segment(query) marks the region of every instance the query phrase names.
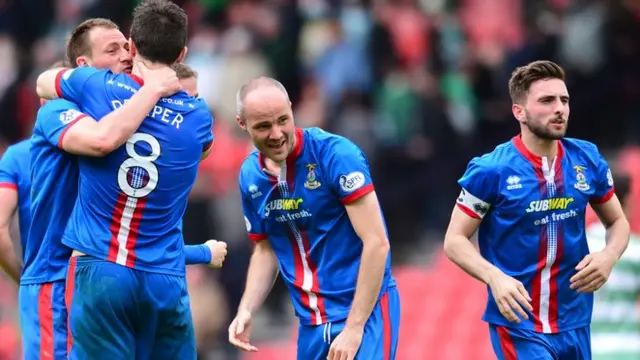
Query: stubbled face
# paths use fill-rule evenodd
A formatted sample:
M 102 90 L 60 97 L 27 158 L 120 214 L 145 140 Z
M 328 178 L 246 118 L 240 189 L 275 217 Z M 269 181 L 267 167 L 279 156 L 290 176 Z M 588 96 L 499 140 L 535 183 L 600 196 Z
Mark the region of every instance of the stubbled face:
M 89 35 L 89 40 L 91 47 L 91 57 L 86 57 L 86 65 L 101 69 L 108 69 L 115 73 L 120 73 L 122 72 L 131 73 L 132 67 L 132 59 L 129 50 L 129 43 L 122 33 L 117 29 L 110 29 L 102 27 L 97 27 L 90 30 Z
M 182 86 L 183 90 L 189 94 L 189 95 L 194 97 L 198 97 L 197 84 L 197 79 L 194 77 L 190 77 L 186 78 L 183 78 L 179 80 Z
M 570 112 L 568 91 L 564 82 L 559 79 L 546 79 L 539 80 L 531 84 L 524 104 L 514 104 L 512 109 L 516 118 L 530 130 L 533 134 L 542 139 L 549 140 L 556 140 L 564 137 L 568 127 L 568 121 Z
M 295 140 L 295 128 L 291 105 L 287 96 L 281 91 L 275 87 L 266 86 L 256 89 L 247 94 L 244 103 L 244 119 L 237 118 L 238 122 L 241 128 L 248 132 L 255 147 L 266 157 L 276 162 L 280 162 L 284 161 L 292 150 Z

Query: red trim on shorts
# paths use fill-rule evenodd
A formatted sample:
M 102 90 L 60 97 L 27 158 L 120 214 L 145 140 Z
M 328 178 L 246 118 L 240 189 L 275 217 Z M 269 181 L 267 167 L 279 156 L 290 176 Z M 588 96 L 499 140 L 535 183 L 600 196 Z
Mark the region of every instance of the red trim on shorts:
M 383 294 L 380 300 L 380 304 L 382 317 L 383 327 L 383 360 L 392 360 L 391 356 L 392 338 L 392 328 L 390 316 L 390 309 L 388 295 L 388 291 Z
M 515 348 L 515 346 L 507 328 L 500 326 L 496 327 L 499 339 L 499 340 L 503 354 L 505 360 L 518 360 L 517 354 Z
M 71 330 L 70 322 L 69 320 L 71 312 L 71 307 L 74 293 L 75 281 L 76 257 L 71 257 L 68 268 L 65 291 L 65 303 L 67 310 L 67 355 L 69 355 L 73 344 L 73 340 Z
M 45 283 L 41 285 L 38 296 L 38 313 L 40 333 L 40 360 L 54 360 L 54 337 L 53 320 L 52 295 L 53 283 Z

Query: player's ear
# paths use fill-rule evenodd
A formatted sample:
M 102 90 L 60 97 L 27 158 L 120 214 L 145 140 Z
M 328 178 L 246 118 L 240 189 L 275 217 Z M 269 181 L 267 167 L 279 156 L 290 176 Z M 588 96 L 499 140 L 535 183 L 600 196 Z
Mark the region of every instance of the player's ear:
M 75 62 L 76 62 L 77 67 L 80 67 L 89 66 L 87 57 L 85 56 L 80 56 L 78 57 L 77 57 Z
M 131 38 L 129 38 L 129 50 L 131 58 L 134 58 L 136 54 L 137 50 L 135 46 L 135 44 Z
M 177 59 L 176 58 L 176 63 L 180 63 L 183 62 L 184 58 L 185 58 L 188 51 L 188 47 L 185 46 L 181 52 L 180 53 Z
M 519 122 L 523 122 L 525 119 L 524 108 L 523 106 L 519 104 L 513 103 L 512 106 L 512 111 L 513 115 Z
M 242 118 L 241 120 L 240 116 L 236 116 L 236 120 L 239 126 L 243 131 L 247 131 L 246 123 Z

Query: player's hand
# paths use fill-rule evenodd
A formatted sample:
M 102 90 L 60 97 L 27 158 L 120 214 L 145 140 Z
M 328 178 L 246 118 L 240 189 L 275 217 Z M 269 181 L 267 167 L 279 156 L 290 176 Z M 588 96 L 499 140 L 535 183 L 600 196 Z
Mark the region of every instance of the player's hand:
M 361 345 L 364 331 L 364 328 L 360 327 L 352 327 L 346 326 L 331 344 L 327 360 L 353 360 L 355 357 Z
M 613 267 L 617 261 L 617 257 L 603 250 L 604 251 L 595 252 L 584 257 L 583 260 L 574 268 L 578 271 L 574 276 L 570 278 L 570 288 L 575 290 L 579 293 L 587 293 L 596 291 L 607 281 Z
M 209 249 L 211 253 L 211 261 L 208 265 L 212 267 L 218 268 L 222 267 L 222 266 L 227 254 L 227 244 L 222 241 L 213 240 L 209 240 L 204 243 Z
M 493 296 L 502 315 L 510 322 L 520 323 L 520 319 L 516 314 L 525 320 L 529 318 L 528 314 L 524 310 L 532 311 L 533 309 L 530 303 L 532 300 L 527 291 L 521 282 L 501 272 L 500 272 L 489 281 L 489 285 Z
M 250 344 L 250 340 L 252 329 L 252 320 L 251 313 L 245 310 L 239 310 L 235 318 L 232 322 L 228 329 L 229 337 L 229 342 L 240 349 L 249 352 L 257 352 L 258 348 Z
M 175 71 L 168 67 L 162 67 L 155 69 L 149 69 L 142 61 L 138 61 L 134 65 L 144 82 L 143 87 L 148 87 L 161 97 L 165 97 L 170 96 L 183 89 L 182 86 Z

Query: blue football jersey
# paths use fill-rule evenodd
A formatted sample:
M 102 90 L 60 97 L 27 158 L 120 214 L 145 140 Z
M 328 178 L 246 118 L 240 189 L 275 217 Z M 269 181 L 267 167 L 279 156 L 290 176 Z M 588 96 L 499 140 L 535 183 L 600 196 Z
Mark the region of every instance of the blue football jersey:
M 30 204 L 31 181 L 29 164 L 31 143 L 28 139 L 9 146 L 0 160 L 0 187 L 13 189 L 18 192 L 18 210 L 21 244 L 24 254 L 31 221 Z
M 205 102 L 192 97 L 182 91 L 170 97 L 164 98 L 153 108 L 134 135 L 120 148 L 103 158 L 79 157 L 79 185 L 78 198 L 62 243 L 89 255 L 141 270 L 177 275 L 183 275 L 185 270 L 184 243 L 181 228 L 181 221 L 187 202 L 188 195 L 194 183 L 202 154 L 211 146 L 213 139 L 212 129 L 213 119 Z M 142 79 L 132 75 L 113 73 L 88 67 L 62 71 L 56 79 L 58 95 L 79 104 L 82 111 L 95 119 L 99 119 L 121 106 L 142 87 Z
M 73 124 L 85 116 L 76 104 L 63 99 L 56 99 L 45 103 L 38 112 L 31 140 L 31 174 L 33 183 L 38 185 L 31 190 L 31 208 L 32 222 L 24 254 L 25 262 L 21 280 L 21 284 L 34 284 L 65 279 L 67 266 L 72 250 L 61 243 L 63 235 L 74 206 L 78 188 L 78 169 L 76 157 L 63 151 L 61 145 L 65 133 Z
M 250 154 L 241 167 L 239 183 L 245 220 L 250 239 L 254 241 L 268 240 L 276 253 L 281 273 L 289 289 L 296 313 L 302 324 L 314 325 L 341 320 L 347 317 L 353 299 L 362 250 L 362 241 L 356 233 L 346 212 L 345 206 L 374 190 L 367 160 L 359 148 L 349 140 L 314 128 L 302 130 L 297 128 L 295 146 L 282 168 L 279 178 L 266 174 L 264 160 L 258 151 Z M 387 262 L 381 294 L 395 281 L 391 276 L 389 255 Z
M 585 232 L 585 211 L 589 203 L 604 203 L 614 195 L 613 180 L 608 166 L 594 144 L 584 141 L 566 138 L 558 142 L 558 152 L 555 159 L 540 158 L 527 150 L 519 136 L 511 141 L 498 146 L 494 151 L 471 161 L 464 175 L 459 181 L 462 191 L 457 201 L 457 206 L 471 217 L 483 219 L 478 232 L 479 249 L 483 257 L 507 274 L 522 282 L 531 296 L 533 311 L 529 319 L 518 324 L 508 322 L 501 314 L 490 292 L 484 320 L 492 324 L 526 329 L 544 333 L 555 333 L 590 325 L 594 294 L 580 294 L 570 288 L 570 279 L 576 272 L 575 267 L 589 252 Z

